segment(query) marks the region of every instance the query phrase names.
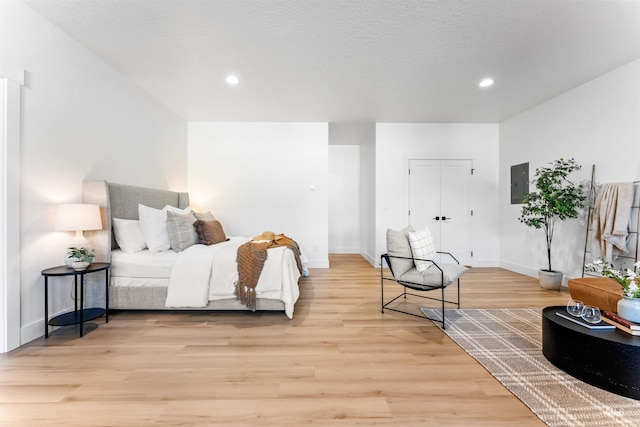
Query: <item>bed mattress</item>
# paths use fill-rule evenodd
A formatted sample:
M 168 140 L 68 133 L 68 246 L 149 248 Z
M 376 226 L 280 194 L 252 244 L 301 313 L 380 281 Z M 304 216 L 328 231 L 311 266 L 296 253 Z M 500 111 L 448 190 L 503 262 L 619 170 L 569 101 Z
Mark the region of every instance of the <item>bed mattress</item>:
M 152 252 L 146 249 L 142 251 L 134 253 L 127 253 L 119 249 L 111 251 L 111 273 L 112 277 L 151 279 L 169 279 L 172 266 L 177 258 L 178 253 L 172 251 Z

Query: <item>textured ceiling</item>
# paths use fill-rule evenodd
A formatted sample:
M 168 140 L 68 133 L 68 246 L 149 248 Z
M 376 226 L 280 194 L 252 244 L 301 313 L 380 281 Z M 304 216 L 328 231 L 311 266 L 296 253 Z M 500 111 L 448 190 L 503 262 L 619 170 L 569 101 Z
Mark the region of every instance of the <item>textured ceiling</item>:
M 26 0 L 26 3 L 120 71 L 125 76 L 189 121 L 317 121 L 343 123 L 382 122 L 499 122 L 607 72 L 640 57 L 640 1 L 512 0 L 421 1 L 393 0 Z M 497 82 L 491 89 L 479 89 L 477 84 L 484 76 L 492 76 Z M 232 72 L 240 78 L 240 84 L 232 88 L 225 83 L 225 76 Z

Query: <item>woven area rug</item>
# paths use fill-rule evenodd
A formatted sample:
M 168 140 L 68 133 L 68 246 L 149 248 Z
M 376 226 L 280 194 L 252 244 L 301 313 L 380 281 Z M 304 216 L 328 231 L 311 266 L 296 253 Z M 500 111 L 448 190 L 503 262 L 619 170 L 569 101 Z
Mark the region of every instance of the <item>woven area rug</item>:
M 521 309 L 495 309 L 491 310 L 470 309 L 466 310 L 447 310 L 445 333 L 470 355 L 526 405 L 544 422 L 550 426 L 640 426 L 640 401 L 620 396 L 586 384 L 552 365 L 542 354 L 541 327 L 541 310 Z M 437 310 L 422 308 L 427 316 L 441 318 Z M 637 365 L 628 369 L 640 369 Z

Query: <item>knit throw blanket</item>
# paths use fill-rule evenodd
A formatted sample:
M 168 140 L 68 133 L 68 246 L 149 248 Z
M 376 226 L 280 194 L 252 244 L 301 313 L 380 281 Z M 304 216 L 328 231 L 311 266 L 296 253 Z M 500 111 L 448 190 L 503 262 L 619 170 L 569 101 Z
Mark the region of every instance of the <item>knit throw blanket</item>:
M 613 262 L 617 257 L 628 253 L 627 242 L 629 235 L 628 227 L 634 195 L 633 183 L 629 182 L 623 183 L 612 183 L 602 184 L 596 198 L 594 206 L 593 227 L 595 236 L 599 241 L 601 257 L 606 261 Z
M 275 235 L 275 239 L 270 241 L 250 241 L 241 245 L 237 251 L 237 256 L 238 280 L 236 283 L 235 294 L 237 299 L 254 312 L 256 308 L 256 287 L 265 262 L 267 258 L 268 249 L 281 246 L 285 246 L 292 250 L 294 254 L 298 269 L 302 275 L 302 266 L 300 258 L 300 250 L 296 242 L 283 234 Z

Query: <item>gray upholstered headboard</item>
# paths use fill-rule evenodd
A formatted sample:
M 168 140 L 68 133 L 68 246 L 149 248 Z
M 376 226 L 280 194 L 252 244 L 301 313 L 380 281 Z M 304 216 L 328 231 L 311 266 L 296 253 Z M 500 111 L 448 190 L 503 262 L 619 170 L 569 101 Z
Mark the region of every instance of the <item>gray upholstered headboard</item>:
M 185 192 L 178 192 L 127 185 L 110 183 L 102 180 L 97 181 L 84 181 L 83 188 L 83 203 L 98 204 L 101 208 L 103 224 L 103 229 L 98 231 L 88 231 L 84 233 L 96 250 L 96 260 L 110 262 L 110 250 L 118 247 L 112 232 L 112 218 L 133 219 L 138 220 L 138 204 L 142 204 L 153 208 L 160 209 L 167 205 L 185 208 L 189 205 L 189 195 Z

